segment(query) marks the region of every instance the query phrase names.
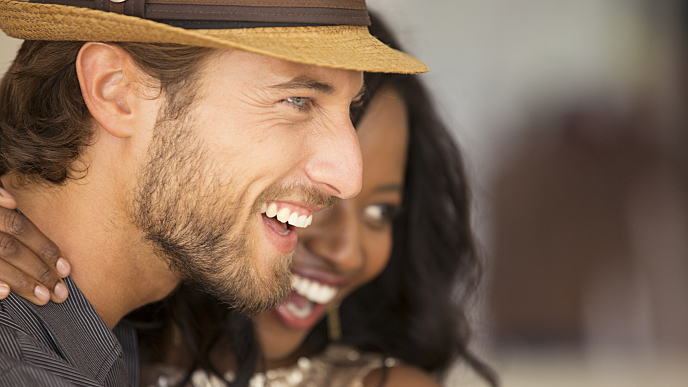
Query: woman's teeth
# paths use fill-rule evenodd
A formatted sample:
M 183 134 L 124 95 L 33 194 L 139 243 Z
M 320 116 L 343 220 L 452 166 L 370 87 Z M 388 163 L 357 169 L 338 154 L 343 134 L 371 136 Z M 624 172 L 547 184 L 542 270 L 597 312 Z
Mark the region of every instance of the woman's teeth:
M 276 203 L 272 203 L 268 206 L 264 202 L 261 208 L 261 212 L 270 218 L 276 217 L 279 222 L 292 225 L 297 227 L 304 228 L 310 225 L 312 221 L 312 215 L 307 216 L 305 215 L 300 215 L 296 212 L 292 212 L 287 208 L 283 208 L 278 211 Z
M 296 293 L 304 297 L 310 301 L 320 304 L 328 304 L 335 296 L 339 289 L 335 287 L 324 284 L 311 279 L 304 278 L 294 274 L 293 277 L 293 286 Z
M 288 311 L 296 317 L 301 319 L 309 317 L 313 313 L 314 305 L 311 301 L 305 301 L 301 307 L 300 307 L 295 304 L 291 302 L 287 302 L 283 305 Z

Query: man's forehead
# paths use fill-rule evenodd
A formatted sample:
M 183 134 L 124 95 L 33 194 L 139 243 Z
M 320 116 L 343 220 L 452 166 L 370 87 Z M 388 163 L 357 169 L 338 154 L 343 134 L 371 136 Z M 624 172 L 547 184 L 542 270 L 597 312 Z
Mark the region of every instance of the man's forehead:
M 234 50 L 221 50 L 216 58 L 221 62 L 227 62 L 218 64 L 233 71 L 239 71 L 238 76 L 246 75 L 254 85 L 263 87 L 270 91 L 312 90 L 318 93 L 330 95 L 340 92 L 347 92 L 360 93 L 363 86 L 363 73 L 359 71 L 338 69 L 298 63 L 249 52 Z M 352 88 L 356 90 L 347 91 Z
M 270 89 L 277 90 L 311 90 L 321 94 L 331 95 L 336 93 L 338 89 L 337 85 L 330 83 L 326 81 L 317 79 L 310 76 L 298 76 L 285 82 L 269 86 Z M 360 86 L 354 99 L 357 99 L 363 95 L 365 91 L 365 84 L 363 83 L 361 78 Z

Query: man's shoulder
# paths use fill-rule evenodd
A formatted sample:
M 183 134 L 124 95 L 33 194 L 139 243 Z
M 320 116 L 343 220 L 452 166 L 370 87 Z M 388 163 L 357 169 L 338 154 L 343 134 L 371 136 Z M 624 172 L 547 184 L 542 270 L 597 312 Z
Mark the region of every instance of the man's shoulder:
M 16 321 L 9 309 L 7 299 L 4 300 L 0 300 L 0 354 L 8 355 L 15 358 L 19 358 L 21 354 L 19 339 L 20 335 L 26 331 L 20 322 Z
M 11 354 L 3 352 L 0 347 L 0 387 L 54 387 L 74 387 L 75 385 L 62 378 L 34 365 L 21 360 Z
M 9 317 L 5 310 L 0 305 L 0 387 L 41 386 L 73 386 L 67 382 L 26 361 L 25 357 L 37 357 L 38 353 L 29 351 L 22 347 L 21 342 L 27 339 L 26 333 Z
M 0 305 L 0 387 L 47 387 L 100 386 L 97 382 L 76 372 L 72 366 L 46 348 L 26 331 L 23 326 L 12 320 L 6 310 L 2 310 L 2 305 Z
M 24 354 L 20 344 L 24 331 L 8 317 L 7 310 L 3 310 L 0 304 L 0 387 L 39 386 L 71 386 L 63 380 L 56 378 L 22 359 Z
M 71 297 L 59 305 L 51 302 L 39 307 L 12 293 L 0 303 L 0 356 L 4 357 L 0 369 L 1 386 L 60 386 L 64 385 L 87 386 L 137 386 L 138 362 L 136 336 L 133 328 L 124 326 L 116 328 L 117 335 L 106 325 L 89 302 L 70 278 L 64 278 Z M 11 383 L 4 380 L 21 380 L 22 382 Z
M 11 293 L 8 297 L 0 301 L 0 352 L 20 358 L 21 347 L 29 344 L 49 351 L 49 343 L 50 335 L 40 324 L 38 317 L 32 307 L 25 304 L 24 300 Z

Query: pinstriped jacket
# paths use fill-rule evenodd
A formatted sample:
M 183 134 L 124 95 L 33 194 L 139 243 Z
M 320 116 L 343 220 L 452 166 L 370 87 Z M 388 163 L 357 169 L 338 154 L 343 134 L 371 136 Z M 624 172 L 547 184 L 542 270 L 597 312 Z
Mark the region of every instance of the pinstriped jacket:
M 0 300 L 0 387 L 78 386 L 138 387 L 138 366 L 136 337 L 134 329 L 123 323 L 118 324 L 113 331 L 109 329 L 71 279 L 66 277 L 65 282 L 69 290 L 70 297 L 61 304 L 49 303 L 44 306 L 36 306 L 12 293 L 4 300 Z

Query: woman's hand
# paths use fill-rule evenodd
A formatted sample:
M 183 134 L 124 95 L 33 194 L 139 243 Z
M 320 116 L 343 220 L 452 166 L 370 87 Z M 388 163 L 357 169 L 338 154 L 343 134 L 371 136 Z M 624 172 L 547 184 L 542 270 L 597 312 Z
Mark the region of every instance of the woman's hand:
M 18 206 L 15 199 L 5 190 L 0 181 L 0 299 L 6 298 L 11 291 L 37 305 L 45 305 L 48 301 L 59 302 L 65 301 L 68 295 L 67 287 L 61 279 L 69 275 L 70 271 L 70 266 L 66 259 L 62 258 L 59 248 L 48 238 L 24 215 L 13 210 Z

